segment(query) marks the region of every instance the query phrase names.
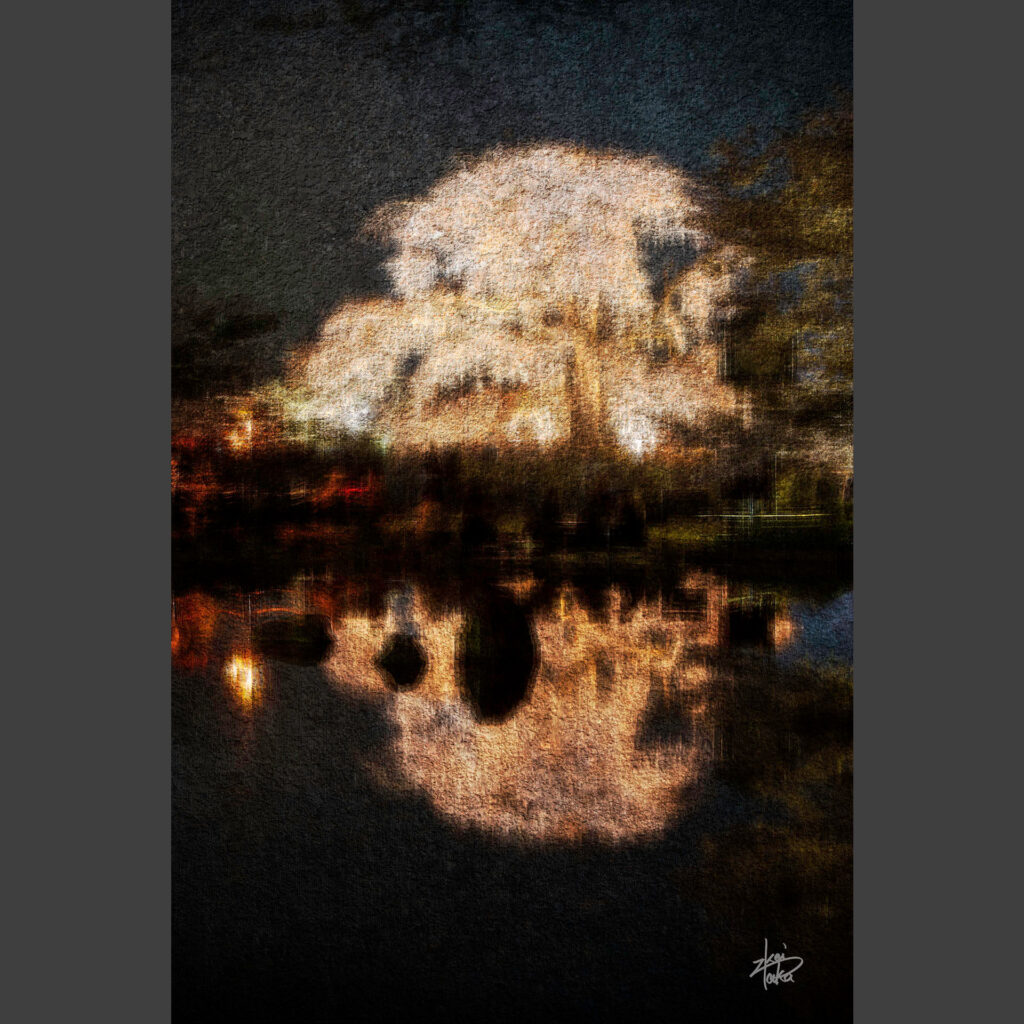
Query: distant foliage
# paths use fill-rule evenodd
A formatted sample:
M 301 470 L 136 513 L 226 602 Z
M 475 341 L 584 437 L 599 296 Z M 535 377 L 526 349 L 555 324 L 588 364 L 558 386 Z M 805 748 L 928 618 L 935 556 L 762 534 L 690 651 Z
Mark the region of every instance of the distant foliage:
M 853 375 L 853 123 L 851 105 L 845 100 L 838 109 L 808 117 L 797 131 L 778 136 L 766 146 L 756 147 L 752 136 L 716 147 L 717 168 L 714 176 L 720 197 L 711 216 L 716 234 L 736 240 L 753 255 L 747 312 L 728 341 L 728 376 L 761 393 L 763 411 L 785 421 L 805 438 L 813 437 L 816 428 L 833 435 L 848 435 L 851 427 Z

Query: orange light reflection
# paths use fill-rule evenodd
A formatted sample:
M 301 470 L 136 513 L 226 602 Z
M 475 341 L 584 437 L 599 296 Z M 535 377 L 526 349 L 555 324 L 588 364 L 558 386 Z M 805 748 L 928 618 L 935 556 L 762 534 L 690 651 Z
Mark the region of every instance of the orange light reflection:
M 225 667 L 225 677 L 237 698 L 245 705 L 251 705 L 258 695 L 260 675 L 258 666 L 251 654 L 245 653 L 235 653 Z

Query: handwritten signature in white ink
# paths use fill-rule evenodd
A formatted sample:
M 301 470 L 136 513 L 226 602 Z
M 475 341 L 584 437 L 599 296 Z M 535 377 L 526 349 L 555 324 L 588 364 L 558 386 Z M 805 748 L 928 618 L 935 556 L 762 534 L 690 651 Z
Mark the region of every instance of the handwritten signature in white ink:
M 748 977 L 752 977 L 762 972 L 764 989 L 767 989 L 769 985 L 776 985 L 793 981 L 793 975 L 803 964 L 803 959 L 796 956 L 788 956 L 782 953 L 768 954 L 768 942 L 765 938 L 764 956 L 754 961 L 755 968 Z M 796 964 L 786 970 L 785 965 L 794 960 Z M 787 945 L 783 943 L 783 947 L 785 950 Z

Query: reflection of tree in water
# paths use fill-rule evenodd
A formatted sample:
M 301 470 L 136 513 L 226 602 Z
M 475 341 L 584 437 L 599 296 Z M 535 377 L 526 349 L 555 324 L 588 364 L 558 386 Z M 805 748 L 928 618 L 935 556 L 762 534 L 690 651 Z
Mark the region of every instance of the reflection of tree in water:
M 387 637 L 382 648 L 374 659 L 374 663 L 386 685 L 393 690 L 400 691 L 412 689 L 420 683 L 427 664 L 427 658 L 418 639 L 419 630 L 413 611 L 413 596 L 408 587 L 392 594 L 391 601 L 392 630 Z
M 751 648 L 765 650 L 770 650 L 773 645 L 773 627 L 775 620 L 775 609 L 774 600 L 768 595 L 756 601 L 742 601 L 731 604 L 728 609 L 724 632 L 731 649 Z
M 808 675 L 812 689 L 796 696 L 771 656 L 787 639 L 785 604 L 752 588 L 666 560 L 635 563 L 585 560 L 547 564 L 537 576 L 525 565 L 516 578 L 481 565 L 477 575 L 414 574 L 396 590 L 391 571 L 338 573 L 319 584 L 307 577 L 299 588 L 306 608 L 329 621 L 336 641 L 326 663 L 332 682 L 388 701 L 400 767 L 392 783 L 424 789 L 441 812 L 486 830 L 547 836 L 648 834 L 663 829 L 685 805 L 687 787 L 701 775 L 703 759 L 715 757 L 717 778 L 776 813 L 778 802 L 765 796 L 761 775 L 818 736 L 830 703 L 813 697 L 814 672 Z M 206 604 L 191 597 L 176 604 L 176 662 L 201 654 L 198 647 Z M 788 737 L 781 753 L 768 743 L 782 734 Z M 268 645 L 262 656 L 282 660 Z
M 388 686 L 395 690 L 405 690 L 414 688 L 420 681 L 426 665 L 426 659 L 420 646 L 414 637 L 393 633 L 374 662 Z
M 498 879 L 466 916 L 477 922 L 498 901 L 493 917 L 504 925 L 522 884 L 536 867 L 566 860 L 564 899 L 585 931 L 606 926 L 614 946 L 617 926 L 635 910 L 637 879 L 650 893 L 639 913 L 654 916 L 652 945 L 682 963 L 680 934 L 696 919 L 699 956 L 712 959 L 714 976 L 734 979 L 759 952 L 763 934 L 807 958 L 807 970 L 779 997 L 819 1007 L 842 998 L 849 929 L 849 676 L 807 666 L 783 670 L 759 645 L 726 644 L 729 608 L 758 605 L 756 593 L 712 574 L 649 565 L 601 572 L 566 569 L 580 584 L 521 575 L 503 588 L 535 623 L 539 664 L 530 697 L 499 725 L 480 723 L 454 685 L 459 634 L 471 614 L 486 616 L 486 585 L 434 578 L 395 590 L 395 578 L 336 573 L 327 585 L 302 589 L 309 606 L 328 616 L 338 640 L 323 671 L 269 668 L 267 693 L 243 719 L 220 678 L 177 704 L 177 742 L 194 747 L 194 764 L 203 765 L 225 742 L 197 713 L 222 695 L 224 720 L 257 771 L 227 773 L 218 760 L 189 787 L 190 800 L 215 785 L 246 786 L 245 813 L 230 787 L 216 813 L 238 814 L 232 826 L 248 854 L 222 869 L 234 873 L 230 921 L 212 935 L 199 960 L 216 957 L 227 933 L 259 978 L 280 970 L 281 950 L 251 950 L 252 935 L 287 927 L 295 910 L 279 896 L 324 873 L 331 902 L 311 901 L 307 914 L 330 944 L 341 905 L 350 906 L 353 876 L 361 880 L 367 914 L 386 913 L 388 941 L 410 933 L 407 904 L 422 905 L 424 885 L 440 907 L 490 878 Z M 428 664 L 413 692 L 390 692 L 372 663 L 389 638 L 415 626 Z M 177 659 L 200 652 L 206 632 L 217 634 L 214 602 L 195 594 L 176 601 Z M 597 891 L 577 896 L 580 839 L 631 843 L 606 857 Z M 487 852 L 497 870 L 450 868 L 467 849 Z M 359 933 L 331 963 L 380 955 Z M 204 935 L 209 899 L 196 900 L 185 917 Z M 389 961 L 404 966 L 427 954 L 411 940 Z M 691 803 L 686 783 L 714 777 L 699 805 Z M 410 788 L 430 799 L 431 814 L 410 813 Z M 368 789 L 353 765 L 371 766 L 377 788 Z M 394 859 L 397 885 L 382 884 L 379 871 Z M 405 846 L 388 821 L 400 820 L 409 837 Z M 776 633 L 784 605 L 779 599 L 770 632 Z M 393 791 L 403 814 L 388 818 Z M 301 993 L 316 989 L 302 974 Z M 713 773 L 704 750 L 713 743 Z M 509 882 L 510 863 L 523 873 Z M 456 836 L 447 846 L 433 836 Z M 738 1011 L 728 1019 L 755 1019 Z
M 256 646 L 262 656 L 275 660 L 297 665 L 317 665 L 325 658 L 333 643 L 327 620 L 323 616 L 310 614 L 297 614 L 258 623 L 254 629 Z
M 695 738 L 695 718 L 700 702 L 691 691 L 681 688 L 678 679 L 670 676 L 667 680 L 661 672 L 652 672 L 648 701 L 637 731 L 636 740 L 637 749 L 660 749 L 691 746 Z
M 569 839 L 585 835 L 615 840 L 659 833 L 673 820 L 689 787 L 699 779 L 710 748 L 706 740 L 706 655 L 719 645 L 725 593 L 723 582 L 699 574 L 686 577 L 689 590 L 705 592 L 702 615 L 675 615 L 661 593 L 624 595 L 593 574 L 580 589 L 564 583 L 551 593 L 545 581 L 524 577 L 499 587 L 478 586 L 467 589 L 458 603 L 432 599 L 427 589 L 414 585 L 412 603 L 404 613 L 393 598 L 387 615 L 348 614 L 335 622 L 339 643 L 328 667 L 338 684 L 366 691 L 381 687 L 375 673 L 365 671 L 396 634 L 414 630 L 427 666 L 414 689 L 394 694 L 386 707 L 397 729 L 395 786 L 421 788 L 444 815 L 491 832 L 548 839 Z M 671 680 L 672 698 L 660 700 L 651 680 Z
M 527 616 L 515 601 L 497 591 L 491 591 L 473 604 L 468 611 L 459 641 L 458 662 L 460 688 L 464 698 L 482 721 L 498 722 L 510 715 L 526 697 L 536 663 L 535 643 Z

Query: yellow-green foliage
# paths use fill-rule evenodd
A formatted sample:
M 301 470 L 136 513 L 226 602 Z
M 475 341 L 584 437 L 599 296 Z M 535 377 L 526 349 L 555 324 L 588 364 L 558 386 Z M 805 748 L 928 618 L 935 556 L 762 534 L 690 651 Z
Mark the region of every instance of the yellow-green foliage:
M 789 375 L 792 383 L 785 400 L 789 411 L 813 411 L 823 400 L 849 393 L 852 388 L 853 354 L 853 166 L 852 111 L 846 104 L 838 110 L 808 118 L 798 131 L 778 137 L 765 147 L 756 149 L 752 139 L 716 146 L 716 182 L 722 194 L 713 214 L 715 234 L 740 240 L 754 256 L 753 276 L 757 307 L 733 342 L 737 370 L 748 380 L 775 383 Z

